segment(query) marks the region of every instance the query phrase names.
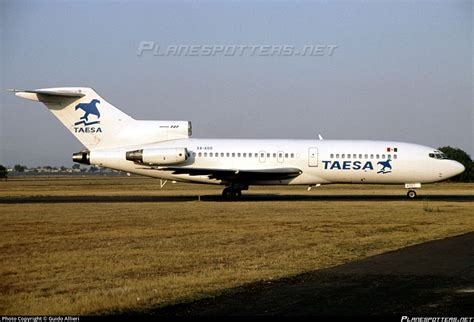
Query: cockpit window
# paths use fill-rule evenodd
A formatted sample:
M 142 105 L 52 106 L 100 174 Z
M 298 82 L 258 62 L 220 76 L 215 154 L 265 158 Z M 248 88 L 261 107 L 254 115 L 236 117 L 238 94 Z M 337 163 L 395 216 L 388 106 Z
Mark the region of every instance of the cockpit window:
M 429 157 L 431 158 L 440 159 L 448 159 L 446 155 L 443 153 L 439 151 L 434 151 L 433 153 L 429 153 Z

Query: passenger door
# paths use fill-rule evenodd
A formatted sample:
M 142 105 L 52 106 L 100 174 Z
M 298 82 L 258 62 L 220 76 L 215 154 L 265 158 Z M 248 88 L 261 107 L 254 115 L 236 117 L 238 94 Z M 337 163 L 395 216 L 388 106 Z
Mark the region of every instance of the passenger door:
M 310 147 L 308 150 L 308 165 L 311 167 L 317 167 L 318 165 L 318 148 L 314 147 Z

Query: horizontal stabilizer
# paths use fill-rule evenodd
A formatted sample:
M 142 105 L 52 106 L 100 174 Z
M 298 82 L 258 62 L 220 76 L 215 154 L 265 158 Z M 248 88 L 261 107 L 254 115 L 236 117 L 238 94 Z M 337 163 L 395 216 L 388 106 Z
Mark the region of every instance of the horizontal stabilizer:
M 8 91 L 14 92 L 16 96 L 35 101 L 46 102 L 50 101 L 54 102 L 63 99 L 67 99 L 71 100 L 82 98 L 87 94 L 76 91 L 60 90 L 48 89 L 26 90 L 8 89 Z
M 22 93 L 22 92 L 26 93 L 30 93 L 46 95 L 62 97 L 75 97 L 79 98 L 85 96 L 85 94 L 84 93 L 72 92 L 50 91 L 52 90 L 25 90 L 9 89 L 7 90 L 16 93 Z

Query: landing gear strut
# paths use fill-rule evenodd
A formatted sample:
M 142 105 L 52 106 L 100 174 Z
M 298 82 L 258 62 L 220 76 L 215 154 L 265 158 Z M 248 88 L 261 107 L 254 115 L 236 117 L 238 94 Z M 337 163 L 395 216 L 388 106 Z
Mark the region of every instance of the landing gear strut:
M 236 199 L 240 198 L 242 194 L 242 190 L 248 190 L 248 185 L 238 184 L 234 184 L 227 187 L 223 190 L 222 195 L 224 199 Z

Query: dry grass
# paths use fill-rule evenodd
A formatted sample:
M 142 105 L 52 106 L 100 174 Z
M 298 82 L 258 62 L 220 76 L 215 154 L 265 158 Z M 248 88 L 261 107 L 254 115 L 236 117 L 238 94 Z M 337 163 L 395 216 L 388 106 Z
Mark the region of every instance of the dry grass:
M 429 240 L 437 239 L 474 231 L 473 202 L 440 202 L 412 201 L 372 202 L 290 201 L 268 202 L 192 202 L 21 204 L 0 204 L 1 235 L 0 248 L 0 314 L 80 314 L 103 313 L 122 310 L 134 310 L 217 294 L 227 288 L 258 280 L 273 279 L 323 267 L 327 267 Z M 156 181 L 138 178 L 115 178 L 111 179 L 53 179 L 13 180 L 0 184 L 0 196 L 103 194 L 173 194 L 220 193 L 220 188 L 195 185 L 170 185 L 163 192 L 156 188 Z M 431 188 L 441 193 L 472 193 L 472 185 L 448 185 Z M 381 193 L 371 187 L 343 188 L 336 185 L 331 193 Z M 283 188 L 263 187 L 256 191 L 265 191 L 304 194 L 304 188 Z

